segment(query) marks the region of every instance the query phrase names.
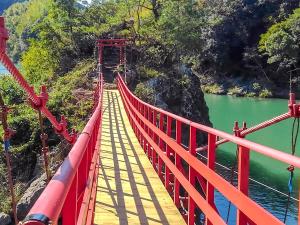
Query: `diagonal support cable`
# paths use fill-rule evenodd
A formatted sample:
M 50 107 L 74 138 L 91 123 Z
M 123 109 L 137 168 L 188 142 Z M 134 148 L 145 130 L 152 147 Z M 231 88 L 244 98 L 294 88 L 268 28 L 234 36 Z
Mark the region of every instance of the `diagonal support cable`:
M 0 61 L 6 68 L 17 82 L 20 86 L 26 93 L 29 98 L 31 105 L 31 107 L 35 109 L 40 111 L 50 121 L 54 128 L 56 132 L 62 136 L 70 143 L 74 144 L 76 140 L 76 133 L 69 133 L 67 129 L 67 122 L 64 116 L 61 116 L 61 120 L 59 122 L 56 118 L 49 110 L 46 105 L 48 100 L 48 96 L 47 91 L 45 86 L 41 86 L 41 94 L 39 95 L 36 94 L 33 87 L 28 84 L 28 83 L 14 64 L 11 59 L 7 56 L 6 51 L 6 43 L 9 37 L 8 32 L 5 26 L 4 17 L 0 17 Z

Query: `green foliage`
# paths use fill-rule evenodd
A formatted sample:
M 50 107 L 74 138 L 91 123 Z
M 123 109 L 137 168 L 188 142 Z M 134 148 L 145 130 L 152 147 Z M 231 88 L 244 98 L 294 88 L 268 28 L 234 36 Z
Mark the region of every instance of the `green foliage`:
M 67 74 L 59 78 L 53 87 L 51 91 L 50 96 L 49 106 L 52 110 L 58 114 L 62 114 L 67 117 L 71 127 L 73 127 L 80 131 L 84 128 L 86 122 L 85 118 L 90 114 L 93 104 L 93 80 L 90 76 L 90 72 L 95 68 L 96 64 L 93 60 L 87 60 L 80 63 L 71 71 Z
M 11 105 L 16 105 L 20 104 L 24 102 L 24 92 L 20 89 L 18 85 L 13 78 L 9 75 L 1 75 L 0 83 L 0 87 L 2 90 L 1 92 L 3 96 L 6 103 L 6 104 Z
M 238 96 L 242 94 L 242 89 L 240 87 L 236 86 L 233 87 L 228 89 L 228 93 L 229 95 L 233 95 Z
M 145 80 L 158 77 L 160 76 L 160 73 L 156 70 L 152 68 L 144 66 L 137 66 L 137 68 L 136 69 L 139 76 L 141 80 Z
M 272 92 L 269 90 L 265 88 L 262 90 L 261 91 L 259 94 L 259 97 L 264 98 L 268 98 L 272 97 Z
M 208 85 L 204 85 L 202 86 L 202 90 L 206 93 L 215 94 L 219 94 L 223 91 L 222 90 L 221 86 L 215 83 L 215 84 Z
M 134 93 L 137 97 L 148 103 L 153 104 L 155 103 L 155 90 L 143 83 L 139 83 L 136 87 Z
M 52 51 L 48 48 L 47 44 L 43 41 L 31 40 L 31 44 L 28 50 L 23 54 L 22 59 L 22 67 L 25 71 L 26 77 L 30 83 L 35 84 L 37 87 L 41 85 L 41 83 L 45 83 L 54 76 L 54 72 L 58 69 L 58 63 L 55 56 Z
M 247 97 L 256 97 L 256 93 L 254 92 L 249 92 L 244 95 Z
M 300 57 L 299 53 L 300 49 L 300 8 L 299 8 L 285 20 L 277 23 L 270 27 L 266 33 L 262 35 L 259 44 L 259 48 L 261 52 L 268 56 L 268 64 L 274 64 L 278 65 L 279 69 L 287 70 L 288 69 L 295 69 L 300 62 Z

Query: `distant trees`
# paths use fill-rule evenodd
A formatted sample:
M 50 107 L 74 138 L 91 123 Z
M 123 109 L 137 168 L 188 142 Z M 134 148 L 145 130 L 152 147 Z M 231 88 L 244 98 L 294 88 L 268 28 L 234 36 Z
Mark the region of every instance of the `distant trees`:
M 284 73 L 287 75 L 291 74 L 295 76 L 300 74 L 300 24 L 300 8 L 294 11 L 288 18 L 282 21 L 275 24 L 269 28 L 267 32 L 262 35 L 259 44 L 259 51 L 267 57 L 267 61 L 274 69 L 278 73 Z
M 280 76 L 286 76 L 286 72 L 297 68 L 299 62 L 297 53 L 299 45 L 297 25 L 299 10 L 290 16 L 295 8 L 299 7 L 299 0 L 284 1 L 280 0 L 229 0 L 225 1 L 215 0 L 184 1 L 164 0 L 129 0 L 107 1 L 94 0 L 91 6 L 85 9 L 77 8 L 75 0 L 31 0 L 27 3 L 16 4 L 6 11 L 8 25 L 11 31 L 10 52 L 17 62 L 20 58 L 19 52 L 38 46 L 38 42 L 44 43 L 48 55 L 57 67 L 54 71 L 60 70 L 62 65 L 72 68 L 71 57 L 84 57 L 92 49 L 93 40 L 100 36 L 122 36 L 131 37 L 143 53 L 143 59 L 151 65 L 159 66 L 168 62 L 180 61 L 191 66 L 202 75 L 227 77 L 228 76 L 259 77 L 276 82 Z M 24 53 L 24 62 L 29 53 Z

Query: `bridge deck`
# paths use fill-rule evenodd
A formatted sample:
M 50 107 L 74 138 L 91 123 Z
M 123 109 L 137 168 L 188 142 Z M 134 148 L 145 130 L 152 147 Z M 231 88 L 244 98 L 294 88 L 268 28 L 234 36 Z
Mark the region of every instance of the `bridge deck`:
M 94 224 L 101 225 L 128 224 L 132 225 L 143 224 L 186 224 L 163 185 L 144 152 L 137 139 L 131 127 L 118 91 L 110 91 L 106 90 L 104 94 L 104 109 L 101 152 L 101 163 L 98 180 L 95 214 Z

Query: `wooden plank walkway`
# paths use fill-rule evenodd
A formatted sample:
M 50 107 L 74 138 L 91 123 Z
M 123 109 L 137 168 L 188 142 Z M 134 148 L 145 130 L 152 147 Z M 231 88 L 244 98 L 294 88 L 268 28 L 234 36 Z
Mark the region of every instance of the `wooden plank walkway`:
M 106 90 L 104 93 L 104 109 L 101 152 L 101 162 L 98 180 L 94 224 L 101 225 L 111 225 L 118 224 L 123 225 L 128 224 L 133 225 L 144 224 L 142 225 L 155 224 L 175 224 L 177 225 L 186 224 L 148 159 L 138 141 L 132 129 L 125 111 L 119 92 Z

